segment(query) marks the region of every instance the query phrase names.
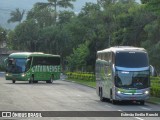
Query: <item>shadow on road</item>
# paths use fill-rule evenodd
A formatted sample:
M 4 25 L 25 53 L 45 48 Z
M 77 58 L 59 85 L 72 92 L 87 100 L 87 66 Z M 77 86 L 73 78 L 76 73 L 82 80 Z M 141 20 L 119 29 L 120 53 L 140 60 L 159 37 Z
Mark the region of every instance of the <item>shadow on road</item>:
M 33 83 L 31 84 L 27 82 L 22 82 L 24 83 L 20 82 L 15 82 L 17 83 L 6 83 L 4 84 L 13 85 L 27 85 L 32 86 L 30 85 L 35 86 L 52 86 L 57 85 L 55 86 L 59 85 L 63 85 L 63 83 L 44 83 L 46 82 Z

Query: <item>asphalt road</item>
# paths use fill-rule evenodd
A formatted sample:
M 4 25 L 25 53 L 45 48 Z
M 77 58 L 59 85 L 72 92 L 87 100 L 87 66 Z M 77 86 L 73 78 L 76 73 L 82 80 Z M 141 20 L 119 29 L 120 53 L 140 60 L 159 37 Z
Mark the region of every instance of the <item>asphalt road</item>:
M 58 80 L 51 84 L 47 84 L 44 82 L 40 82 L 37 84 L 30 84 L 27 82 L 17 82 L 14 84 L 10 81 L 6 81 L 4 77 L 4 73 L 0 73 L 0 111 L 121 111 L 123 114 L 123 111 L 160 111 L 160 105 L 153 104 L 147 103 L 145 105 L 141 105 L 134 103 L 123 103 L 116 105 L 114 105 L 109 102 L 100 102 L 99 98 L 96 93 L 96 89 L 74 83 L 63 81 L 65 80 Z M 156 117 L 150 118 L 152 117 L 116 117 L 113 119 L 117 120 L 122 119 L 141 120 L 160 119 Z M 107 118 L 101 117 L 98 118 L 94 117 L 95 118 L 89 117 L 84 117 L 83 116 L 83 120 L 100 120 L 105 119 L 103 120 L 112 119 L 109 117 L 105 117 Z M 48 119 L 53 119 L 60 120 L 58 119 L 66 120 L 64 119 L 73 120 L 71 119 L 76 120 L 82 119 L 82 117 L 73 118 L 67 118 L 60 117 L 56 118 L 50 118 Z M 39 119 L 41 118 L 36 118 Z

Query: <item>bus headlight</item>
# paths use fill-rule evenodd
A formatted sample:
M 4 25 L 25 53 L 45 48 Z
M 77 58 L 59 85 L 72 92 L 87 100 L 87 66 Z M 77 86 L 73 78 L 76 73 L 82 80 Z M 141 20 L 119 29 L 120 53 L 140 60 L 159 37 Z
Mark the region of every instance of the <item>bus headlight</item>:
M 8 72 L 7 74 L 6 72 L 6 76 L 9 76 Z
M 123 93 L 121 91 L 117 91 L 118 95 L 119 94 Z
M 145 94 L 149 94 L 149 91 L 145 91 Z
M 26 75 L 24 74 L 20 75 L 23 77 Z

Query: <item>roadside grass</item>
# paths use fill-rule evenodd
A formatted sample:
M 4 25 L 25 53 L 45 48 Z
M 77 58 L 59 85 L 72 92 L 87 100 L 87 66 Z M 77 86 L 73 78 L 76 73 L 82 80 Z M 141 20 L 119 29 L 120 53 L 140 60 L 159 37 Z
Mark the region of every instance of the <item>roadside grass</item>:
M 84 80 L 74 79 L 70 80 L 72 79 L 66 79 L 69 81 L 81 84 L 91 87 L 95 88 L 96 86 L 96 82 L 91 80 Z
M 160 104 L 160 98 L 156 97 L 153 97 L 151 96 L 148 101 L 149 102 L 153 103 Z

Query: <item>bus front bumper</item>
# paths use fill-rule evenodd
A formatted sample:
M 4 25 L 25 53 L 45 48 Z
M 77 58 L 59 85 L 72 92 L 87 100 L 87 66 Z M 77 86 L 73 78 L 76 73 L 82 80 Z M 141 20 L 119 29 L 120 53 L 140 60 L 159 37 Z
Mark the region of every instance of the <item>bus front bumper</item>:
M 14 74 L 6 73 L 5 76 L 6 80 L 10 80 L 23 81 L 27 81 L 28 80 L 28 76 L 27 78 L 26 75 L 24 73 L 20 74 Z
M 123 93 L 117 92 L 115 96 L 115 100 L 121 100 L 119 101 L 126 100 L 134 100 L 132 101 L 137 100 L 145 100 L 149 99 L 150 93 L 149 95 L 150 91 L 149 89 L 144 89 L 146 90 L 141 90 L 141 92 L 133 93 Z

